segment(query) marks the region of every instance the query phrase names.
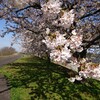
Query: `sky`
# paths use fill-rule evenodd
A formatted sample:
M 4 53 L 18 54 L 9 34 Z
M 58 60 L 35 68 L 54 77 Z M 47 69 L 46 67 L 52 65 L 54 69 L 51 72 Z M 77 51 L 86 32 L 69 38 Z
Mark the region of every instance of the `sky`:
M 7 34 L 7 36 L 6 34 L 4 38 L 0 37 L 0 49 L 4 47 L 10 47 L 11 46 L 12 38 L 12 34 Z M 1 33 L 3 29 L 4 31 L 5 24 L 5 20 L 0 20 L 0 33 Z M 18 44 L 14 44 L 12 47 L 16 49 L 16 51 L 21 51 L 21 46 Z

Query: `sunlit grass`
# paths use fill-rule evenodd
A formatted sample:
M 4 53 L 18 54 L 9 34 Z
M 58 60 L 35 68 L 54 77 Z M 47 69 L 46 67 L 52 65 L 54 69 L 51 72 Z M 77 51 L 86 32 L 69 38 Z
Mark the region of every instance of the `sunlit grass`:
M 22 58 L 11 64 L 9 64 L 1 68 L 0 69 L 0 73 L 4 74 L 8 79 L 11 87 L 10 93 L 11 91 L 11 100 L 99 100 L 100 98 L 100 82 L 95 80 L 90 79 L 85 81 L 81 83 L 80 82 L 72 83 L 67 80 L 67 79 L 69 76 L 70 71 L 65 69 L 58 65 L 51 63 L 48 62 L 48 61 L 35 57 L 29 57 L 26 56 Z

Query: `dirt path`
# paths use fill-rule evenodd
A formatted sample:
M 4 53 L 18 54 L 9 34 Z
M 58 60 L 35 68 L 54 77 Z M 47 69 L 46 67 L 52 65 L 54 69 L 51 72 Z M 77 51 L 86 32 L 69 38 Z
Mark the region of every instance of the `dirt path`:
M 18 54 L 16 54 L 14 55 L 5 57 L 0 59 L 0 67 L 1 67 L 6 64 L 13 62 L 22 56 Z
M 10 100 L 10 87 L 7 86 L 7 81 L 4 76 L 0 74 L 0 100 Z
M 0 100 L 10 100 L 10 87 L 5 77 L 1 74 L 0 75 Z M 13 55 L 11 56 L 5 57 L 2 59 L 0 59 L 0 67 L 1 67 L 6 64 L 13 62 L 22 56 L 20 55 Z

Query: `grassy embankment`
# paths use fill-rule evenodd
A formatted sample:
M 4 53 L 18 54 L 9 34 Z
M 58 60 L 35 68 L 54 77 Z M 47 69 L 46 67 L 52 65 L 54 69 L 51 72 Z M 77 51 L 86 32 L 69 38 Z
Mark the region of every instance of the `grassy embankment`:
M 24 57 L 11 64 L 9 64 L 1 68 L 0 67 L 0 72 L 8 78 L 11 89 L 10 91 L 11 93 L 11 100 L 100 100 L 100 82 L 95 80 L 89 79 L 91 80 L 86 80 L 86 82 L 81 83 L 75 82 L 77 83 L 72 83 L 67 80 L 68 76 L 67 71 L 69 71 L 64 69 L 66 68 L 62 68 L 62 67 L 55 64 L 51 64 L 49 63 L 45 60 L 34 57 L 35 58 L 28 57 Z

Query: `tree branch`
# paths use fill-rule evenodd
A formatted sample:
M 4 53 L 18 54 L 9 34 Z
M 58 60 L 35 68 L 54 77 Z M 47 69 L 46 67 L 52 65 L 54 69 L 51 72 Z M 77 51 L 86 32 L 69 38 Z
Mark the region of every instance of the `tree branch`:
M 26 9 L 31 8 L 41 9 L 41 6 L 39 4 L 35 3 L 32 5 L 30 5 L 21 9 L 20 9 L 15 12 L 17 13 Z
M 93 15 L 99 12 L 100 12 L 100 9 L 97 10 L 88 14 L 84 15 L 78 19 L 82 19 Z
M 98 40 L 100 40 L 100 35 L 99 35 L 91 41 L 88 41 L 88 44 L 83 48 L 88 49 L 91 45 L 96 44 L 94 43 Z

